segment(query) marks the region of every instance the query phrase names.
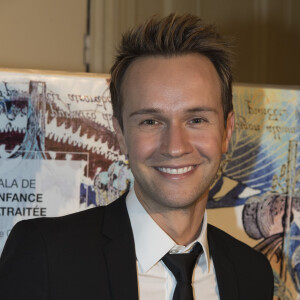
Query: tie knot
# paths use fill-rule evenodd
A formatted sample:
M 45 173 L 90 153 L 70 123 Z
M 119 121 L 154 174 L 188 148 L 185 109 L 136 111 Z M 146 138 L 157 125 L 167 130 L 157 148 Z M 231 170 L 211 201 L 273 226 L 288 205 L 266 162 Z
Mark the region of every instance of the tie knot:
M 193 249 L 190 253 L 177 254 L 173 254 L 167 253 L 162 259 L 165 264 L 168 268 L 173 274 L 176 279 L 178 284 L 181 283 L 189 284 L 190 286 L 191 282 L 192 276 L 196 261 L 202 251 L 202 248 L 200 244 L 196 243 Z

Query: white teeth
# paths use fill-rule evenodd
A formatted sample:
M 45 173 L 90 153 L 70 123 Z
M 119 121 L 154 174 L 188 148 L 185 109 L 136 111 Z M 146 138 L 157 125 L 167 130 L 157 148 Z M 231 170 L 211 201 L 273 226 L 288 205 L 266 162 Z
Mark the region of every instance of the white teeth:
M 158 168 L 159 171 L 170 174 L 183 174 L 188 172 L 192 170 L 193 168 L 193 166 L 188 166 L 190 167 L 178 168 Z

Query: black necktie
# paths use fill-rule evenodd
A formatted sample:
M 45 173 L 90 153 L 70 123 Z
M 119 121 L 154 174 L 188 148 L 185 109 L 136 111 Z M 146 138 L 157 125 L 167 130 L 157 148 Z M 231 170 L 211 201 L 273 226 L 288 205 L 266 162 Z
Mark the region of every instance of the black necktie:
M 162 259 L 165 264 L 173 274 L 177 281 L 173 297 L 173 300 L 193 300 L 193 291 L 191 282 L 192 276 L 196 261 L 198 257 L 202 251 L 201 245 L 197 242 L 193 249 L 190 253 L 178 254 L 173 254 L 167 253 Z

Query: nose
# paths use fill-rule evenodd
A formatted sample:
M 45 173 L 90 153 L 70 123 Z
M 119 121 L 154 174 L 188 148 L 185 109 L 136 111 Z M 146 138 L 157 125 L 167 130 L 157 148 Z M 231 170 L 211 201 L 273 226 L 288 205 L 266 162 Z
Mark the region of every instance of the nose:
M 174 124 L 169 126 L 165 129 L 164 133 L 161 138 L 162 138 L 161 143 L 161 153 L 166 156 L 173 157 L 179 157 L 186 154 L 191 153 L 193 149 L 191 144 L 190 137 L 188 132 L 185 128 L 180 125 L 179 125 Z

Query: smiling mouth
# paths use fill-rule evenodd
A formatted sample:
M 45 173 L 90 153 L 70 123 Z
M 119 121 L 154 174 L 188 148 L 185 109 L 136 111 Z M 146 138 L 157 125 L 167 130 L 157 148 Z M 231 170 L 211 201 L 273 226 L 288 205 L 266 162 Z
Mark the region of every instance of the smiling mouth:
M 158 167 L 157 169 L 161 172 L 168 174 L 184 174 L 189 172 L 195 168 L 195 166 L 186 166 L 188 167 L 178 168 L 172 168 Z

